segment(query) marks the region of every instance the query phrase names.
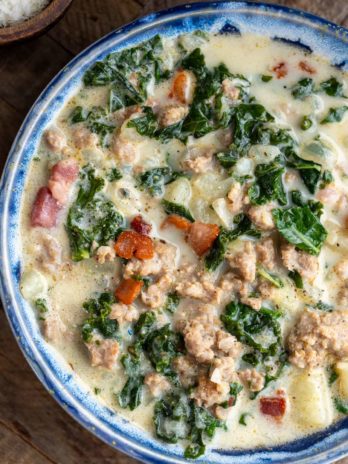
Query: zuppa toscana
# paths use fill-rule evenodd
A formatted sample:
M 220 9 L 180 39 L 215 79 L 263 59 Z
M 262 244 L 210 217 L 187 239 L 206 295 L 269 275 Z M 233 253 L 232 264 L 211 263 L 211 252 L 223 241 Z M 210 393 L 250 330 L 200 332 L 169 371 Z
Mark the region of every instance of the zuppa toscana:
M 22 208 L 21 230 L 24 270 L 21 280 L 21 293 L 32 305 L 45 336 L 87 386 L 103 402 L 166 443 L 182 443 L 186 458 L 198 458 L 212 438 L 214 447 L 247 448 L 280 444 L 327 427 L 348 411 L 348 193 L 347 76 L 320 57 L 293 46 L 254 35 L 234 36 L 197 32 L 172 38 L 153 37 L 135 47 L 114 53 L 87 69 L 80 88 L 45 132 L 28 176 Z

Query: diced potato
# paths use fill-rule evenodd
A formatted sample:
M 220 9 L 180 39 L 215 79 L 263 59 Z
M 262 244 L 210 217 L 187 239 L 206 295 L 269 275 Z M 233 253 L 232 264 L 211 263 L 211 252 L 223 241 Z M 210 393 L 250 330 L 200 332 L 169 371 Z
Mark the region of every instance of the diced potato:
M 315 428 L 320 428 L 328 426 L 333 421 L 333 408 L 332 401 L 324 369 L 317 369 L 315 370 L 304 370 L 293 378 L 290 395 L 292 402 L 292 408 L 296 419 L 300 424 Z
M 176 180 L 168 185 L 165 192 L 164 198 L 168 201 L 182 205 L 187 207 L 191 198 L 192 194 L 191 184 L 190 184 L 189 180 L 183 177 L 181 177 Z
M 344 399 L 348 399 L 348 361 L 340 361 L 342 362 L 338 362 L 335 366 L 335 370 L 339 376 L 338 381 L 340 396 Z
M 37 298 L 46 294 L 48 289 L 48 284 L 46 278 L 39 272 L 35 270 L 28 270 L 23 273 L 21 278 L 20 287 L 21 292 L 23 296 L 26 300 L 31 301 L 37 299 Z
M 227 202 L 225 198 L 217 198 L 212 204 L 212 206 L 217 215 L 221 221 L 222 225 L 228 228 L 231 228 L 233 224 L 233 220 L 234 216 L 229 209 L 227 205 Z
M 211 202 L 218 198 L 226 196 L 229 191 L 234 180 L 232 177 L 226 179 L 220 175 L 216 173 L 212 172 L 206 172 L 208 173 L 198 176 L 193 185 L 193 195 L 196 197 L 202 198 L 210 202 Z

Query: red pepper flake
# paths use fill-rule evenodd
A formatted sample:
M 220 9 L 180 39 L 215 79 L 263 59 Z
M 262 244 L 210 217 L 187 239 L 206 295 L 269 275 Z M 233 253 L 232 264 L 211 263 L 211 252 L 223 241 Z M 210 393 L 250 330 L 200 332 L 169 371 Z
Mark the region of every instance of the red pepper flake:
M 284 397 L 262 397 L 260 400 L 260 409 L 263 414 L 271 416 L 277 419 L 279 419 L 284 416 L 286 409 L 286 401 Z
M 141 215 L 136 215 L 132 220 L 130 224 L 131 228 L 138 233 L 144 235 L 149 235 L 151 231 L 152 227 L 151 224 L 147 223 L 143 218 Z
M 316 73 L 316 69 L 309 64 L 308 62 L 304 61 L 300 61 L 298 66 L 299 66 L 300 69 L 312 75 Z
M 288 66 L 286 62 L 280 62 L 272 68 L 272 70 L 276 75 L 277 78 L 280 79 L 285 77 L 288 73 Z

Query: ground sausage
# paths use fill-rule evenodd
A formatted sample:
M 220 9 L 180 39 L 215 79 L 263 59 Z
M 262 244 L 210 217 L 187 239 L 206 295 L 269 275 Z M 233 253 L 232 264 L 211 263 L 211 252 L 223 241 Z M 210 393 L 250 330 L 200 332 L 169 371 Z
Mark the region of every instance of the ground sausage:
M 301 315 L 298 321 L 290 333 L 288 340 L 288 347 L 290 354 L 289 359 L 291 363 L 301 368 L 319 366 L 323 365 L 328 358 L 335 360 L 343 359 L 348 356 L 348 311 L 341 311 L 325 312 L 319 313 L 306 309 Z

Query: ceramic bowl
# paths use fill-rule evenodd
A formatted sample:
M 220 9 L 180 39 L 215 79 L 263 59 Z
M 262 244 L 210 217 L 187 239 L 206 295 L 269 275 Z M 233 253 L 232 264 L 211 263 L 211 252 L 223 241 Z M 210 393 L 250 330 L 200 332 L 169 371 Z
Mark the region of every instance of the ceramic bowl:
M 72 2 L 72 0 L 51 0 L 49 4 L 41 11 L 27 20 L 9 25 L 10 26 L 0 28 L 0 46 L 9 45 L 16 42 L 27 40 L 42 34 L 55 24 L 65 13 Z
M 1 290 L 3 303 L 13 332 L 31 367 L 55 399 L 82 425 L 111 446 L 147 463 L 184 463 L 181 446 L 163 444 L 100 403 L 85 385 L 77 378 L 64 360 L 42 337 L 32 308 L 22 297 L 19 290 L 19 283 L 21 272 L 21 258 L 19 221 L 21 202 L 30 162 L 34 155 L 43 131 L 79 87 L 83 74 L 89 66 L 109 53 L 140 42 L 158 33 L 165 35 L 174 35 L 199 29 L 228 34 L 241 34 L 249 32 L 283 40 L 296 46 L 300 46 L 329 58 L 333 65 L 348 71 L 348 30 L 304 12 L 274 5 L 241 2 L 237 2 L 196 3 L 149 15 L 113 32 L 92 45 L 75 58 L 54 78 L 35 103 L 25 120 L 12 147 L 2 178 L 0 200 L 0 222 Z M 325 430 L 280 446 L 250 450 L 221 450 L 212 448 L 196 462 L 213 464 L 312 463 L 328 463 L 348 454 L 348 419 L 343 419 Z

